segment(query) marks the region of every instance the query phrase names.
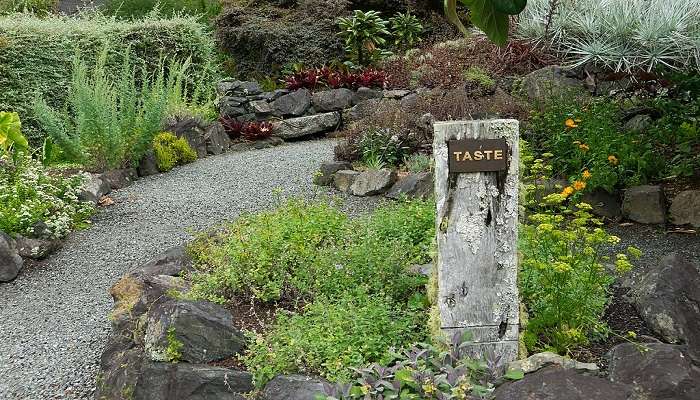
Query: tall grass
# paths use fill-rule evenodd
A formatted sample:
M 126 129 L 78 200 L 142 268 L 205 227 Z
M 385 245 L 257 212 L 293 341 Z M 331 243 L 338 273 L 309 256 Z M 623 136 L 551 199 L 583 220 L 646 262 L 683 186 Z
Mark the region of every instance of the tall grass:
M 222 8 L 222 3 L 218 0 L 106 0 L 104 7 L 105 13 L 122 18 L 138 18 L 155 12 L 161 15 L 170 16 L 178 14 L 183 14 L 197 16 L 203 19 L 211 18 L 219 14 Z
M 530 0 L 524 12 L 520 15 L 517 30 L 518 36 L 536 41 L 569 59 L 572 66 L 595 64 L 620 72 L 651 71 L 658 69 L 672 69 L 687 72 L 697 71 L 700 64 L 700 0 L 559 0 L 552 14 L 551 0 Z
M 190 64 L 189 60 L 182 62 L 171 61 L 167 65 L 162 61 L 155 72 L 148 72 L 144 65 L 135 65 L 132 61 L 131 52 L 128 48 L 123 56 L 124 62 L 118 75 L 113 78 L 106 68 L 109 51 L 106 47 L 98 56 L 93 68 L 78 54 L 73 61 L 72 82 L 65 111 L 52 108 L 43 98 L 35 103 L 34 112 L 43 130 L 47 132 L 49 138 L 60 150 L 60 161 L 79 163 L 93 170 L 98 171 L 136 164 L 149 148 L 155 135 L 160 132 L 167 116 L 175 112 L 180 112 L 201 99 L 201 92 L 196 92 L 197 100 L 188 94 L 187 75 Z
M 46 14 L 55 11 L 58 1 L 59 0 L 0 0 L 0 14 L 7 13 L 27 11 L 37 14 Z

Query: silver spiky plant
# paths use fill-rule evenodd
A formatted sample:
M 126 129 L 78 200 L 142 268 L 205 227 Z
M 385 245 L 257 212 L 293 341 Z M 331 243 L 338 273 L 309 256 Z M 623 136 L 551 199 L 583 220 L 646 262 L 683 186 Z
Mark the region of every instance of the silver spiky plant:
M 526 8 L 519 18 L 517 29 L 517 36 L 537 42 L 564 56 L 572 66 L 595 64 L 617 71 L 632 73 L 640 70 L 651 71 L 661 67 L 689 71 L 697 71 L 700 66 L 700 0 L 559 0 L 554 13 L 552 13 L 552 0 L 530 0 Z

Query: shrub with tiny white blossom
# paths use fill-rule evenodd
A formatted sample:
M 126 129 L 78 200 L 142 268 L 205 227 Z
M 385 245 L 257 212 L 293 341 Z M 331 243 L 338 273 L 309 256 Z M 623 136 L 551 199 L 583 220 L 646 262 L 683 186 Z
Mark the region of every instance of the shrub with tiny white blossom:
M 79 201 L 78 196 L 86 179 L 85 175 L 79 174 L 68 177 L 49 173 L 40 162 L 27 156 L 14 161 L 4 155 L 0 160 L 0 230 L 13 236 L 19 234 L 30 237 L 41 234 L 52 239 L 62 238 L 73 229 L 82 226 L 94 210 L 93 204 Z M 34 232 L 38 223 L 42 223 L 42 232 Z

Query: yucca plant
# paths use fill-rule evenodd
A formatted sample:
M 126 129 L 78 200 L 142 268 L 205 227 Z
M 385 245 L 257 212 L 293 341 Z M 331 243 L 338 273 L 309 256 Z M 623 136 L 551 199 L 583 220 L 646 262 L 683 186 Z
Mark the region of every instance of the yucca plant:
M 354 60 L 360 65 L 364 66 L 369 64 L 375 59 L 381 56 L 383 52 L 382 48 L 386 43 L 386 37 L 392 35 L 387 28 L 389 22 L 381 18 L 380 13 L 376 11 L 367 11 L 355 10 L 351 17 L 342 17 L 337 21 L 341 30 L 340 35 L 345 41 L 346 47 L 346 51 L 353 56 Z
M 567 58 L 572 66 L 595 64 L 617 72 L 633 73 L 641 70 L 650 72 L 661 69 L 672 69 L 687 72 L 697 71 L 700 61 L 700 0 L 671 0 L 661 1 L 639 0 L 618 1 L 612 0 L 559 0 L 553 10 L 552 0 L 530 0 L 529 5 L 520 16 L 516 33 L 520 37 L 534 41 Z
M 392 33 L 394 37 L 395 45 L 401 48 L 409 48 L 413 46 L 421 40 L 420 36 L 423 32 L 424 28 L 419 19 L 408 11 L 405 13 L 398 13 L 390 19 Z

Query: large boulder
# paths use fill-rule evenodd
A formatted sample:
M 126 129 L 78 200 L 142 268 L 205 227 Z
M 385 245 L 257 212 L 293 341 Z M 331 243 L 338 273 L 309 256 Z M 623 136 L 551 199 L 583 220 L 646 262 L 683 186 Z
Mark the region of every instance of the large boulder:
M 21 257 L 30 259 L 39 260 L 45 259 L 49 255 L 57 250 L 61 247 L 61 241 L 57 240 L 25 237 L 21 235 L 17 235 L 15 239 L 16 247 L 18 253 Z
M 13 239 L 4 233 L 0 231 L 0 282 L 8 282 L 13 280 L 16 278 L 23 266 L 23 260 L 18 253 Z
M 100 179 L 105 182 L 109 185 L 111 189 L 121 189 L 129 186 L 138 179 L 138 174 L 136 169 L 130 168 L 123 169 L 116 169 L 105 172 L 100 175 Z
M 339 112 L 332 112 L 328 113 L 320 114 L 277 121 L 273 123 L 273 133 L 285 140 L 290 139 L 294 139 L 319 134 L 337 129 L 340 126 L 341 120 Z
M 221 81 L 217 85 L 217 94 L 221 97 L 227 96 L 238 97 L 243 97 L 262 94 L 262 89 L 258 82 L 254 81 L 243 81 L 231 79 L 226 79 Z
M 398 199 L 402 197 L 426 199 L 430 197 L 434 192 L 434 187 L 433 176 L 431 172 L 421 172 L 423 173 L 411 174 L 401 179 L 392 186 L 390 190 L 386 193 L 386 197 L 393 199 Z
M 118 399 L 141 400 L 244 400 L 243 394 L 253 390 L 252 377 L 249 373 L 216 366 L 181 363 L 161 363 L 150 361 L 138 348 L 128 348 L 124 350 L 117 344 L 112 351 L 106 351 L 103 355 L 101 363 L 101 378 L 98 382 L 95 396 L 95 400 L 114 400 Z
M 594 363 L 582 363 L 567 357 L 550 352 L 543 352 L 534 354 L 525 359 L 516 360 L 508 364 L 508 370 L 521 371 L 526 374 L 534 372 L 546 367 L 553 366 L 557 366 L 566 369 L 573 369 L 579 371 L 594 373 L 599 370 L 598 366 Z
M 371 196 L 385 193 L 396 181 L 397 177 L 396 171 L 389 169 L 381 169 L 379 170 L 370 170 L 362 172 L 355 179 L 349 190 L 350 193 L 355 196 Z
M 184 137 L 188 143 L 196 152 L 199 158 L 204 158 L 207 154 L 207 149 L 205 135 L 208 124 L 200 118 L 194 117 L 187 117 L 185 118 L 178 118 L 168 121 L 164 130 L 172 133 L 179 137 Z
M 196 363 L 205 363 L 225 359 L 239 353 L 245 347 L 245 339 L 243 334 L 233 327 L 233 322 L 230 312 L 216 304 L 204 301 L 171 300 L 157 304 L 149 311 L 145 336 L 145 351 L 153 361 L 169 361 L 173 359 Z M 178 356 L 172 355 L 174 350 Z
M 700 190 L 688 190 L 680 193 L 672 200 L 670 210 L 670 218 L 672 223 L 678 225 L 683 225 L 687 224 L 696 227 L 700 227 Z
M 246 141 L 233 144 L 230 148 L 231 151 L 243 151 L 258 150 L 266 148 L 270 148 L 278 146 L 284 144 L 284 141 L 280 137 L 274 136 L 254 141 Z
M 634 386 L 637 392 L 642 393 L 647 399 L 670 400 L 691 400 L 700 399 L 700 371 L 683 352 L 684 348 L 680 346 L 661 343 L 645 343 L 641 344 L 623 343 L 613 348 L 610 353 L 609 375 L 610 381 Z
M 660 186 L 646 185 L 628 188 L 625 192 L 622 208 L 623 216 L 633 221 L 645 224 L 663 224 L 666 220 L 666 209 L 664 193 Z
M 582 374 L 572 369 L 565 369 L 558 367 L 548 367 L 526 376 L 522 380 L 504 384 L 497 388 L 493 394 L 494 400 L 616 400 L 632 400 L 632 389 L 628 386 L 612 382 L 602 378 Z
M 651 270 L 639 280 L 630 293 L 634 306 L 650 328 L 663 339 L 671 343 L 685 344 L 688 348 L 688 353 L 696 362 L 700 362 L 700 272 L 698 267 L 685 260 L 680 256 L 674 253 L 662 259 L 658 267 Z
M 585 96 L 589 94 L 583 82 L 577 79 L 567 76 L 565 71 L 559 66 L 552 65 L 532 72 L 522 78 L 521 87 L 524 95 L 534 102 L 543 102 L 552 97 L 570 96 L 572 94 Z
M 310 91 L 306 89 L 298 89 L 300 90 L 284 95 L 273 101 L 270 105 L 272 109 L 272 113 L 277 116 L 290 117 L 295 117 L 302 116 L 310 108 L 312 99 Z
M 109 183 L 96 174 L 90 174 L 86 181 L 83 183 L 81 192 L 78 195 L 78 199 L 82 201 L 90 202 L 97 204 L 101 197 L 109 193 L 112 189 Z
M 375 99 L 381 99 L 385 96 L 382 90 L 368 88 L 366 87 L 360 87 L 355 93 L 352 100 L 352 104 L 356 105 L 368 100 Z
M 351 106 L 353 98 L 353 92 L 349 89 L 342 88 L 338 89 L 333 89 L 325 91 L 320 91 L 313 94 L 313 103 L 314 109 L 318 112 L 339 111 Z
M 586 192 L 582 197 L 582 202 L 587 203 L 592 206 L 592 210 L 593 214 L 613 220 L 618 220 L 622 215 L 622 210 L 618 194 L 612 194 L 603 189 L 598 188 L 590 192 Z
M 209 154 L 218 155 L 228 150 L 231 144 L 231 141 L 222 124 L 217 122 L 210 125 L 207 129 L 204 136 L 207 152 Z
M 262 400 L 312 400 L 317 398 L 317 396 L 324 394 L 324 381 L 314 378 L 298 375 L 293 375 L 287 376 L 279 375 L 272 379 L 264 388 L 262 395 Z
M 343 170 L 351 170 L 353 165 L 349 164 L 351 163 L 340 161 L 323 162 L 320 167 L 319 172 L 314 178 L 314 183 L 321 186 L 330 186 L 333 182 L 333 177 L 336 172 Z
M 348 193 L 350 189 L 360 172 L 352 170 L 342 170 L 336 172 L 333 176 L 333 184 L 335 188 L 344 193 Z
M 158 169 L 157 160 L 155 154 L 153 150 L 149 150 L 142 158 L 139 163 L 137 170 L 138 176 L 143 177 L 159 174 L 160 170 Z

